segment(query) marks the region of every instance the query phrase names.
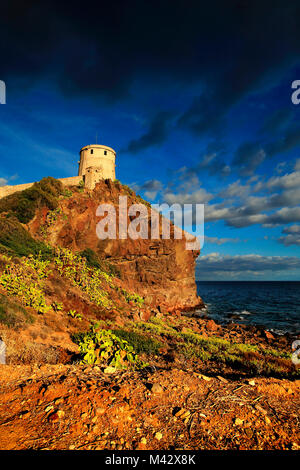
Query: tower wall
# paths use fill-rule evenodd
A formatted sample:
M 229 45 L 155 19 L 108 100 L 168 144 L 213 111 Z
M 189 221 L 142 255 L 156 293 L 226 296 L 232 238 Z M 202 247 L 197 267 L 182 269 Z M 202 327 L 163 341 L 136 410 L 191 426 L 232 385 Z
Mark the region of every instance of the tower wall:
M 101 179 L 108 179 L 115 180 L 115 163 L 116 153 L 112 148 L 101 145 L 89 145 L 82 148 L 80 152 L 80 156 L 78 176 L 58 179 L 66 186 L 74 186 L 78 185 L 82 182 L 84 182 L 86 188 L 92 190 Z M 4 197 L 19 191 L 22 191 L 31 187 L 35 183 L 28 183 L 12 186 L 6 186 L 0 187 L 0 198 Z
M 100 145 L 88 145 L 90 146 L 83 147 L 80 152 L 79 170 L 78 175 L 81 176 L 85 176 L 89 168 L 101 168 L 101 178 L 115 180 L 115 161 L 116 155 L 115 151 L 111 148 L 106 146 Z

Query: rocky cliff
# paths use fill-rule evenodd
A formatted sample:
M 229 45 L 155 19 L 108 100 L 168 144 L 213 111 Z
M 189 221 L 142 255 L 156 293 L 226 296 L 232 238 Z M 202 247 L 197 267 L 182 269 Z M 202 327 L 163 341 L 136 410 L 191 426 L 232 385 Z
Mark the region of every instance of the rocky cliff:
M 126 282 L 127 288 L 136 292 L 144 297 L 146 304 L 168 311 L 192 309 L 202 304 L 202 300 L 197 296 L 195 280 L 195 260 L 199 254 L 199 250 L 186 250 L 186 237 L 183 233 L 183 239 L 174 239 L 174 227 L 171 226 L 171 239 L 161 239 L 157 240 L 145 239 L 133 240 L 129 238 L 124 240 L 114 239 L 99 240 L 95 230 L 99 219 L 96 214 L 98 204 L 109 203 L 115 206 L 118 227 L 119 215 L 119 196 L 127 196 L 129 205 L 144 202 L 131 189 L 119 183 L 107 180 L 99 183 L 93 191 L 86 191 L 75 187 L 69 197 L 60 200 L 58 209 L 49 214 L 49 210 L 41 207 L 37 212 L 35 217 L 28 225 L 30 232 L 35 238 L 46 239 L 51 245 L 64 247 L 76 252 L 90 248 L 101 258 L 109 261 L 120 271 L 122 280 Z M 150 216 L 150 205 L 146 202 Z M 133 220 L 128 217 L 128 224 Z

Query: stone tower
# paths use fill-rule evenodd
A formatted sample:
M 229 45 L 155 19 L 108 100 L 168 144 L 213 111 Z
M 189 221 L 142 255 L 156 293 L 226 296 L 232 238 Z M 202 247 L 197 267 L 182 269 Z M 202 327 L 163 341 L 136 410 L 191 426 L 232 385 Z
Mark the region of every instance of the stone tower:
M 115 162 L 116 152 L 112 148 L 102 145 L 90 145 L 83 147 L 80 151 L 79 171 L 77 175 L 83 177 L 85 183 L 85 187 L 89 189 L 94 189 L 96 183 L 103 179 L 108 179 L 115 180 Z

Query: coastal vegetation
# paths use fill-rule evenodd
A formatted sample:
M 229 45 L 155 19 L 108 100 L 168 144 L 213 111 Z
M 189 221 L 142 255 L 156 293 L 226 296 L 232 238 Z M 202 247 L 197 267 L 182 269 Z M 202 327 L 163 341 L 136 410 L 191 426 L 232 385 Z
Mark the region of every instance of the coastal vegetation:
M 128 341 L 115 334 L 110 330 L 103 329 L 96 323 L 91 326 L 88 332 L 79 334 L 74 336 L 74 340 L 78 343 L 81 356 L 82 356 L 82 362 L 92 365 L 100 365 L 104 363 L 108 367 L 116 369 L 126 369 L 130 368 L 139 369 L 147 366 L 147 364 L 140 360 L 133 347 Z
M 38 208 L 44 206 L 48 207 L 51 211 L 57 209 L 58 205 L 59 196 L 64 193 L 64 188 L 61 182 L 51 177 L 47 177 L 38 182 L 34 183 L 33 186 L 23 191 L 20 191 L 5 197 L 0 200 L 0 213 L 5 213 L 9 216 L 15 216 L 21 223 L 26 224 L 31 220 L 32 220 Z

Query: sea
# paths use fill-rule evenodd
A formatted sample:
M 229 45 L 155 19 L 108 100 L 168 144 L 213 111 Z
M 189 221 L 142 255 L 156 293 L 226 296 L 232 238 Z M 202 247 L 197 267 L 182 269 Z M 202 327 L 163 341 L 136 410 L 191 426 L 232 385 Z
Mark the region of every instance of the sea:
M 197 288 L 198 294 L 204 301 L 205 307 L 194 312 L 200 317 L 212 318 L 219 323 L 224 324 L 231 322 L 251 325 L 262 326 L 263 328 L 281 335 L 287 333 L 294 335 L 300 334 L 300 281 L 197 281 Z

